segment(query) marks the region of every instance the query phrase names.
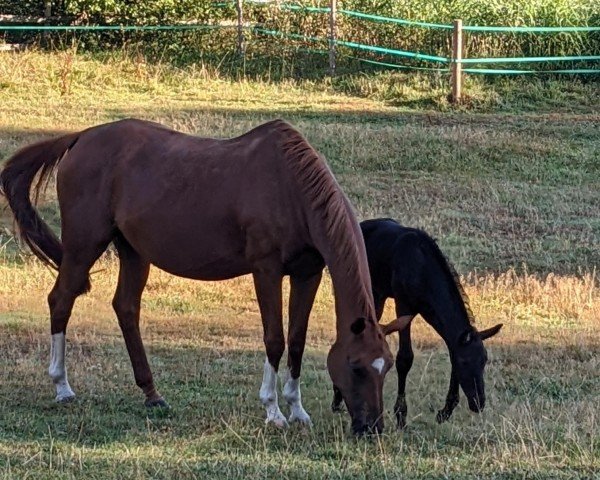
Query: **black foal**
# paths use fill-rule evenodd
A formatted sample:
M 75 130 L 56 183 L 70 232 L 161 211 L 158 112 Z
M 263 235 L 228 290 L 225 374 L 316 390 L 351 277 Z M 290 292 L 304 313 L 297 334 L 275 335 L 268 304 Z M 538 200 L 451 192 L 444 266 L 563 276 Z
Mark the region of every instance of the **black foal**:
M 394 297 L 397 319 L 383 328 L 385 333 L 396 331 L 394 327 L 397 322 L 406 323 L 419 314 L 429 323 L 444 340 L 449 350 L 452 367 L 450 383 L 445 405 L 437 414 L 436 419 L 440 423 L 448 419 L 459 402 L 459 384 L 467 397 L 470 409 L 477 413 L 485 407 L 485 394 L 483 372 L 488 357 L 482 341 L 498 333 L 503 324 L 478 332 L 473 325 L 473 315 L 470 309 L 468 299 L 461 285 L 457 274 L 432 238 L 421 230 L 405 227 L 390 219 L 375 219 L 362 222 L 360 226 L 365 240 L 377 316 L 380 321 L 386 299 Z M 411 346 L 410 324 L 399 332 L 400 345 L 396 360 L 398 376 L 398 392 L 394 410 L 399 428 L 406 426 L 407 408 L 405 397 L 406 378 L 415 357 Z M 340 410 L 341 396 L 334 390 L 333 410 Z

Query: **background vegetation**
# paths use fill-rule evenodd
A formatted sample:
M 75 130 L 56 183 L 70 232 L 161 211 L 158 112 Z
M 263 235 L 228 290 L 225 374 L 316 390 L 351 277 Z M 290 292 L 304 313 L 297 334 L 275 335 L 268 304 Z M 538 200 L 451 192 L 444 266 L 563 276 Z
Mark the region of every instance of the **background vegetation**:
M 220 25 L 220 30 L 185 32 L 127 32 L 38 34 L 29 32 L 12 32 L 4 36 L 11 42 L 41 42 L 45 45 L 68 46 L 76 38 L 80 48 L 96 50 L 126 45 L 144 53 L 155 60 L 168 58 L 180 64 L 211 60 L 216 66 L 239 61 L 235 54 L 236 32 L 229 28 L 236 18 L 234 2 L 179 0 L 154 0 L 150 2 L 131 2 L 123 0 L 66 0 L 52 3 L 54 16 L 46 23 L 79 24 L 165 25 L 184 23 Z M 339 9 L 355 10 L 384 16 L 449 25 L 456 18 L 462 18 L 465 25 L 504 26 L 600 26 L 600 7 L 598 2 L 590 0 L 538 0 L 534 2 L 526 0 L 448 0 L 438 1 L 345 0 L 338 4 Z M 600 52 L 600 32 L 541 33 L 472 33 L 465 37 L 465 57 L 492 57 L 562 56 L 592 55 Z M 407 26 L 348 17 L 340 14 L 338 18 L 338 39 L 448 57 L 450 50 L 451 32 L 445 30 Z M 266 63 L 279 62 L 282 56 L 288 64 L 294 62 L 299 66 L 293 74 L 303 76 L 325 72 L 326 59 L 320 51 L 326 47 L 326 42 L 274 37 L 249 28 L 246 32 L 248 47 L 245 67 L 264 71 Z M 244 19 L 247 26 L 326 39 L 328 25 L 327 14 L 280 8 L 275 2 L 268 5 L 246 2 L 244 6 Z M 370 68 L 347 57 L 359 57 L 416 66 L 440 67 L 439 65 L 341 48 L 344 55 L 340 60 L 341 69 L 355 70 Z M 0 0 L 0 13 L 42 16 L 44 1 L 19 2 Z M 585 63 L 571 63 L 547 65 L 537 64 L 542 69 L 586 67 Z M 303 2 L 293 4 L 304 6 L 328 6 L 325 1 Z
M 469 102 L 454 109 L 447 103 L 447 78 L 437 75 L 344 73 L 335 78 L 295 78 L 295 56 L 261 65 L 252 76 L 239 64 L 228 70 L 211 61 L 173 63 L 150 58 L 129 43 L 123 49 L 89 53 L 67 44 L 60 51 L 34 50 L 0 54 L 0 165 L 21 146 L 36 140 L 129 116 L 151 119 L 196 135 L 232 137 L 265 120 L 280 116 L 294 123 L 325 156 L 362 219 L 387 215 L 432 233 L 463 276 L 480 329 L 502 321 L 505 329 L 488 344 L 490 359 L 486 372 L 488 406 L 481 416 L 472 415 L 463 401 L 448 424 L 436 425 L 434 412 L 442 406 L 449 376 L 448 356 L 440 340 L 420 318 L 413 328 L 416 358 L 408 383 L 409 428 L 401 433 L 392 428 L 396 373 L 389 373 L 385 396 L 387 429 L 383 437 L 358 442 L 347 434 L 347 417 L 329 413 L 330 383 L 325 368 L 325 355 L 335 335 L 331 287 L 327 277 L 320 291 L 310 325 L 303 375 L 303 400 L 316 425 L 310 432 L 297 428 L 286 431 L 265 428 L 258 395 L 264 351 L 258 310 L 249 277 L 218 283 L 186 281 L 153 269 L 143 300 L 142 326 L 157 384 L 174 409 L 162 416 L 144 410 L 110 303 L 118 272 L 113 256 L 104 256 L 93 269 L 92 292 L 78 301 L 68 329 L 68 375 L 79 398 L 73 405 L 55 405 L 48 375 L 49 343 L 46 297 L 54 276 L 16 244 L 10 213 L 0 198 L 0 478 L 166 478 L 309 478 L 598 479 L 600 470 L 600 336 L 600 295 L 597 269 L 600 264 L 600 88 L 592 81 L 545 79 L 506 79 L 490 82 L 468 76 Z M 57 229 L 60 224 L 53 184 L 39 206 L 44 218 Z

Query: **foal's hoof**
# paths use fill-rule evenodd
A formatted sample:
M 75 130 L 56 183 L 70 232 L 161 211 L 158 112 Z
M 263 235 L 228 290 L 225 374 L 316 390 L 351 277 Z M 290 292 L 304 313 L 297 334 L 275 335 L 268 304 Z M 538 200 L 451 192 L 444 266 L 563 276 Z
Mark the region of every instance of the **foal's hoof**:
M 144 404 L 146 408 L 153 409 L 153 408 L 166 409 L 170 409 L 170 405 L 161 397 L 154 399 L 147 399 Z
M 398 430 L 402 430 L 406 429 L 407 425 L 406 417 L 402 416 L 398 416 L 397 419 L 397 428 Z
M 444 423 L 445 422 L 451 417 L 452 413 L 446 410 L 439 410 L 436 415 L 436 420 L 438 424 Z

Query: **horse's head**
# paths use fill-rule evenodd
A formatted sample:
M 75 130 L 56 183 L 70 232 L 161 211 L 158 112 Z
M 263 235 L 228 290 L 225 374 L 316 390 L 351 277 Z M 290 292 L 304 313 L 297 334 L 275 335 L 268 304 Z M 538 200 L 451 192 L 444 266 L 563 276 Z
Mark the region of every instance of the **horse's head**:
M 451 357 L 455 371 L 456 371 L 459 383 L 468 400 L 469 408 L 474 412 L 481 412 L 485 406 L 484 368 L 487 361 L 487 353 L 482 341 L 497 334 L 503 325 L 499 324 L 495 326 L 479 332 L 472 327 L 459 336 L 458 343 L 451 351 Z
M 327 365 L 330 376 L 334 385 L 341 394 L 352 420 L 352 427 L 354 434 L 359 435 L 367 433 L 380 433 L 383 429 L 383 391 L 384 378 L 393 363 L 393 357 L 381 329 L 373 319 L 358 318 L 351 326 L 346 335 L 340 336 L 330 350 L 327 361 Z

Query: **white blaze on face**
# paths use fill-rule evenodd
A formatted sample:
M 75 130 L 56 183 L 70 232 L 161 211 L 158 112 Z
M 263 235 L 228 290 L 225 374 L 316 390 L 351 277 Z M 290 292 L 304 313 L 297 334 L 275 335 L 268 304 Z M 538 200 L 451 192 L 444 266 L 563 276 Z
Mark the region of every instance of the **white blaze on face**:
M 384 359 L 381 357 L 379 357 L 372 362 L 371 366 L 375 369 L 381 374 L 382 374 L 385 363 Z
M 279 427 L 283 427 L 287 426 L 287 421 L 280 410 L 278 405 L 277 384 L 277 372 L 266 359 L 264 366 L 263 381 L 260 390 L 260 399 L 266 409 L 267 416 L 266 423 L 272 422 Z
M 49 369 L 49 373 L 56 387 L 56 402 L 62 402 L 69 401 L 73 399 L 75 395 L 68 383 L 65 365 L 66 341 L 64 331 L 63 333 L 59 333 L 51 335 L 51 359 Z

